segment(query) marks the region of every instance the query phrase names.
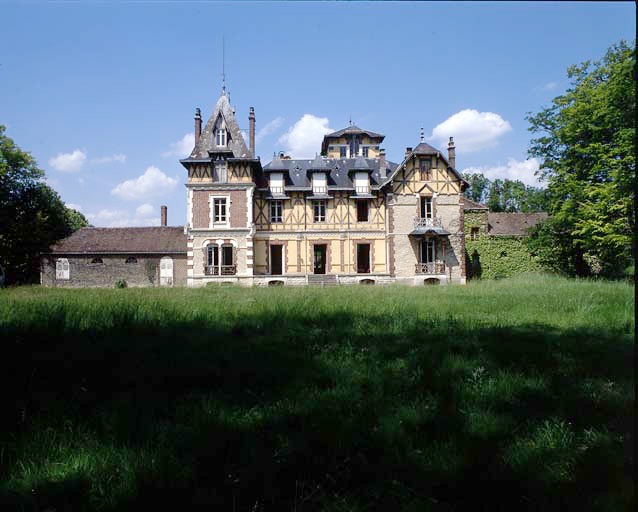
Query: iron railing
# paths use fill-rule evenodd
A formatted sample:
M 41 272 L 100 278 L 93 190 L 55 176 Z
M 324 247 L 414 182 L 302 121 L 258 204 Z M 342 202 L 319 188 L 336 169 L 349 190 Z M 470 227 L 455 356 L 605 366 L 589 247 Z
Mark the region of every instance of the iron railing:
M 432 218 L 415 217 L 414 222 L 414 228 L 421 227 L 437 227 L 442 228 L 442 221 L 441 217 L 430 217 Z
M 313 194 L 318 195 L 323 195 L 327 193 L 327 187 L 323 186 L 313 186 Z
M 356 194 L 365 195 L 370 194 L 370 187 L 368 186 L 355 186 Z
M 220 275 L 220 269 L 221 271 L 221 275 L 236 275 L 236 265 L 221 265 L 221 267 L 218 265 L 207 265 L 204 267 L 205 275 L 210 276 L 216 275 Z
M 284 191 L 284 189 L 283 187 L 275 186 L 270 186 L 270 191 L 272 195 L 283 195 Z
M 428 263 L 415 263 L 415 274 L 445 274 L 445 262 L 430 262 Z

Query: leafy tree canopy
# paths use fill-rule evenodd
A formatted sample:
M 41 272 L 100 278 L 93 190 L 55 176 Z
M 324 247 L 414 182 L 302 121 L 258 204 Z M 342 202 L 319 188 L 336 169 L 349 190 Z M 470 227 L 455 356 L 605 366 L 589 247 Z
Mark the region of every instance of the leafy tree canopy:
M 521 181 L 504 180 L 498 179 L 491 181 L 480 173 L 464 173 L 463 176 L 470 186 L 465 190 L 464 195 L 474 201 L 486 204 L 492 212 L 519 212 L 528 213 L 546 211 L 547 205 L 547 193 L 545 189 L 527 186 Z
M 7 284 L 38 282 L 39 262 L 39 253 L 47 251 L 50 245 L 81 227 L 89 225 L 81 213 L 66 207 L 56 192 L 43 182 L 44 174 L 30 154 L 21 150 L 12 139 L 5 135 L 5 127 L 0 125 L 0 264 L 4 268 Z
M 635 178 L 635 115 L 636 67 L 634 49 L 623 40 L 609 48 L 605 56 L 597 62 L 588 61 L 568 68 L 567 73 L 572 85 L 564 94 L 553 99 L 551 106 L 535 114 L 528 114 L 527 119 L 531 124 L 529 131 L 541 135 L 531 141 L 529 154 L 542 160 L 539 172 L 548 182 L 550 220 L 535 229 L 531 244 L 548 266 L 578 275 L 596 274 L 618 276 L 630 268 L 634 227 L 635 204 L 631 201 Z

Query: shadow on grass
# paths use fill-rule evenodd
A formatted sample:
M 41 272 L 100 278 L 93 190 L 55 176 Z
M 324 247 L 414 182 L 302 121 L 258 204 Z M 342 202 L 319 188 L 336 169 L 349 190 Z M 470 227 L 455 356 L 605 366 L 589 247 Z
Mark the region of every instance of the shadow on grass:
M 2 364 L 5 410 L 12 410 L 13 421 L 2 436 L 2 502 L 8 508 L 31 510 L 136 510 L 142 506 L 156 509 L 285 510 L 559 510 L 576 507 L 620 510 L 633 504 L 633 462 L 627 450 L 632 448 L 631 339 L 622 333 L 554 329 L 542 325 L 474 329 L 449 321 L 422 326 L 411 324 L 389 333 L 384 315 L 365 315 L 365 333 L 351 315 L 336 313 L 321 317 L 255 314 L 222 328 L 202 321 L 176 324 L 161 329 L 132 322 L 112 331 L 66 330 L 52 320 L 47 330 L 11 327 L 1 334 L 11 343 Z

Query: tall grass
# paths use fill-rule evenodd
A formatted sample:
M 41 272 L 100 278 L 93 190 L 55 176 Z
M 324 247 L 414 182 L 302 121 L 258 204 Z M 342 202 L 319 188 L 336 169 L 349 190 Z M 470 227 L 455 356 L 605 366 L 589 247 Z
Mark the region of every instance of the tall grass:
M 0 504 L 12 509 L 133 510 L 146 505 L 161 509 L 278 510 L 564 510 L 619 510 L 633 507 L 633 398 L 632 341 L 634 333 L 633 288 L 624 283 L 571 280 L 548 276 L 528 276 L 514 279 L 473 283 L 465 287 L 375 287 L 242 289 L 238 288 L 83 290 L 19 288 L 0 291 L 0 334 L 4 342 L 0 382 L 7 423 L 0 437 Z

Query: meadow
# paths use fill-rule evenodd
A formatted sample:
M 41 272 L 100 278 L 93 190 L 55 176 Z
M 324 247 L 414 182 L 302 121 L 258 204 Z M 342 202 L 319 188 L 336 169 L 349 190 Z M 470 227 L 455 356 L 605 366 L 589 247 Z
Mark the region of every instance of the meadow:
M 4 420 L 0 440 L 0 507 L 4 510 L 137 510 L 320 511 L 634 510 L 634 288 L 629 284 L 532 275 L 508 280 L 473 282 L 466 286 L 301 288 L 109 289 L 64 290 L 29 287 L 0 290 L 0 390 Z

